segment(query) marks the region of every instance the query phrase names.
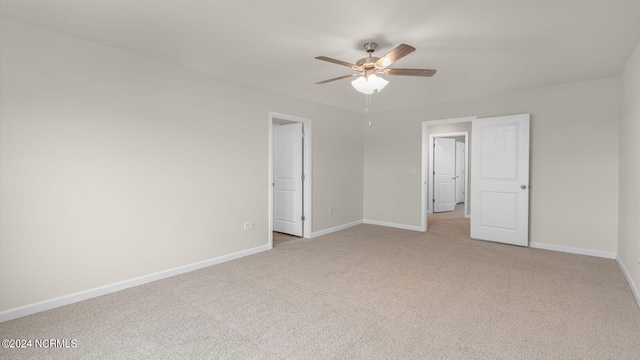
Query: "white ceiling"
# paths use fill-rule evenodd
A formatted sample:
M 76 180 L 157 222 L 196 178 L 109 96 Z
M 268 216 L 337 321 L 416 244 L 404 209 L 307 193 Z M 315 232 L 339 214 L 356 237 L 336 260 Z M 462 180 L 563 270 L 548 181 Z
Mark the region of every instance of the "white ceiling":
M 390 66 L 404 68 L 433 68 L 439 71 L 433 78 L 387 76 L 390 83 L 381 93 L 373 95 L 374 111 L 401 108 L 619 75 L 636 44 L 640 41 L 640 0 L 348 0 L 59 0 L 0 0 L 2 16 L 110 46 L 167 61 L 194 70 L 303 98 L 358 111 L 364 110 L 364 95 L 357 93 L 346 79 L 318 86 L 315 82 L 350 73 L 349 68 L 313 59 L 320 54 L 350 62 L 366 56 L 361 44 L 373 40 L 380 44 L 376 55 L 381 56 L 400 43 L 410 44 L 418 50 Z

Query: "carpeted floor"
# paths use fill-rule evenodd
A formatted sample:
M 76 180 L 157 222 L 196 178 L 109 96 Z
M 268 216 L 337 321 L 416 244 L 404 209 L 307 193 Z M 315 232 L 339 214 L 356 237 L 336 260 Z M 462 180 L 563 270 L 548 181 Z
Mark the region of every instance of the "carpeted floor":
M 282 233 L 276 232 L 274 230 L 273 235 L 273 246 L 275 247 L 291 241 L 305 241 L 305 239 L 300 237 L 290 235 Z
M 428 232 L 448 237 L 459 239 L 470 239 L 470 219 L 464 217 L 464 203 L 460 203 L 455 205 L 455 210 L 451 212 L 446 212 L 430 214 L 428 216 Z
M 68 306 L 0 324 L 0 337 L 18 339 L 58 338 L 75 339 L 78 347 L 66 349 L 0 349 L 1 359 L 425 359 L 638 359 L 640 355 L 640 310 L 623 276 L 614 260 L 497 244 L 471 240 L 463 225 L 468 219 L 452 216 L 442 219 L 429 214 L 429 231 L 425 233 L 367 225 L 361 225 L 310 240 L 299 239 L 277 243 L 273 250 Z

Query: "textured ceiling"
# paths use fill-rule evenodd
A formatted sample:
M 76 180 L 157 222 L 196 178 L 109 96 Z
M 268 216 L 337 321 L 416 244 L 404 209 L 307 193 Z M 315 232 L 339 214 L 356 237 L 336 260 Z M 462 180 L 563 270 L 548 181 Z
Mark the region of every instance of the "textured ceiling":
M 386 77 L 391 82 L 380 94 L 374 94 L 374 111 L 417 106 L 432 103 L 470 98 L 517 90 L 600 78 L 619 75 L 633 49 L 640 39 L 640 0 L 399 0 L 391 1 L 278 0 L 266 1 L 214 0 L 0 0 L 2 16 L 73 36 L 170 62 L 194 70 L 291 95 L 362 112 L 365 96 L 354 91 L 347 79 L 318 86 L 315 82 L 350 73 L 349 68 L 313 59 L 320 54 L 350 62 L 366 56 L 361 44 L 373 40 L 380 44 L 376 55 L 380 56 L 402 42 L 418 49 L 390 67 L 438 69 L 434 78 L 402 77 Z

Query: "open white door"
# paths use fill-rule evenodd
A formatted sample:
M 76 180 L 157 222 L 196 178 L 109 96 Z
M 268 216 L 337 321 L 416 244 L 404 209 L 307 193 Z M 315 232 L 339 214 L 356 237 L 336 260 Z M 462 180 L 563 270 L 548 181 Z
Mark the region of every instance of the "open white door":
M 455 173 L 456 178 L 455 183 L 456 191 L 455 200 L 456 204 L 464 201 L 465 177 L 465 143 L 463 142 L 456 141 L 456 150 Z
M 473 160 L 471 175 L 471 238 L 524 246 L 528 246 L 529 154 L 529 114 L 478 119 L 472 122 L 472 156 Z
M 302 205 L 303 185 L 303 123 L 297 123 L 285 125 L 273 126 L 273 231 L 299 236 L 303 235 Z
M 455 139 L 435 137 L 434 140 L 434 205 L 433 212 L 439 212 L 454 211 L 455 207 L 455 143 Z

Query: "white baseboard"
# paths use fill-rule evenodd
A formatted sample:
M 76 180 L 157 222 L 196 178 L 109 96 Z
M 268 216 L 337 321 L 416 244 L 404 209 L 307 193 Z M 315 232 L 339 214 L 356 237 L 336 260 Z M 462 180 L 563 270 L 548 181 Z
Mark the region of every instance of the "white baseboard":
M 131 279 L 87 290 L 15 308 L 0 312 L 0 323 L 10 320 L 44 311 L 63 306 L 137 286 L 178 275 L 225 262 L 271 249 L 268 244 L 261 246 L 218 257 L 191 264 L 178 267 Z
M 569 247 L 557 245 L 541 243 L 530 242 L 528 247 L 556 251 L 575 254 L 592 256 L 611 259 L 616 259 L 616 253 L 580 248 Z
M 362 224 L 363 222 L 362 220 L 358 220 L 353 222 L 326 229 L 316 232 L 311 233 L 311 238 L 313 238 L 325 235 L 342 230 L 355 226 Z
M 617 254 L 615 258 L 626 280 L 629 285 L 639 307 L 640 307 L 640 289 L 638 289 L 632 280 L 626 268 L 622 262 L 618 255 Z
M 423 226 L 418 226 L 402 224 L 386 222 L 381 221 L 364 219 L 363 222 L 365 224 L 377 225 L 382 226 L 402 229 L 415 231 L 419 231 L 423 232 L 426 230 L 421 227 Z

